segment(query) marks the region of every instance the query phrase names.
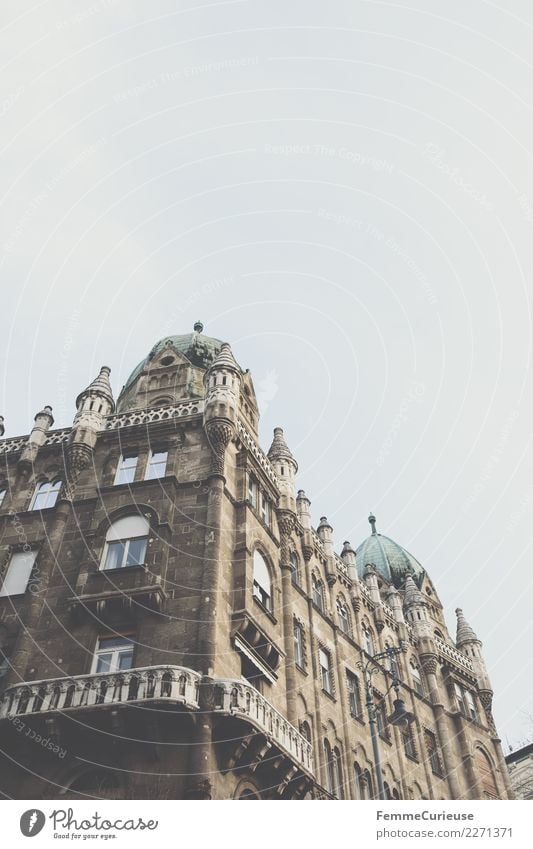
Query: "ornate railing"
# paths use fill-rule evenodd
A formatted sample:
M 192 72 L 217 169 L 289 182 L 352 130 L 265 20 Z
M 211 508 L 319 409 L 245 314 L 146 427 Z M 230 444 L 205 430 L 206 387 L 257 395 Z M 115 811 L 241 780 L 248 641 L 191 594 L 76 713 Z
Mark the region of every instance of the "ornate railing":
M 440 654 L 444 658 L 452 661 L 456 664 L 466 669 L 471 673 L 473 672 L 473 666 L 471 660 L 456 648 L 446 643 L 439 638 L 435 637 L 435 642 Z
M 272 465 L 262 450 L 248 431 L 243 422 L 239 419 L 238 424 L 238 436 L 245 447 L 249 450 L 272 483 L 277 487 L 278 483 L 276 474 Z
M 198 708 L 198 691 L 201 675 L 191 669 L 175 666 L 153 666 L 133 669 L 118 673 L 96 674 L 29 682 L 14 686 L 4 692 L 0 705 L 0 718 L 11 718 L 21 716 L 94 707 L 111 704 L 143 702 L 149 700 L 157 700 L 183 704 L 194 709 Z
M 0 455 L 19 451 L 27 444 L 29 436 L 25 435 L 0 441 Z M 48 432 L 45 445 L 58 444 L 66 442 L 70 433 L 70 428 L 69 428 Z
M 106 431 L 140 424 L 147 424 L 155 422 L 166 421 L 174 418 L 192 415 L 203 412 L 204 406 L 204 400 L 200 399 L 194 399 L 154 408 L 133 410 L 120 414 L 108 417 L 105 426 Z
M 215 710 L 231 715 L 241 716 L 265 733 L 272 739 L 279 748 L 289 754 L 291 758 L 308 772 L 313 773 L 313 747 L 304 736 L 252 686 L 239 681 L 229 680 L 216 680 L 215 685 Z

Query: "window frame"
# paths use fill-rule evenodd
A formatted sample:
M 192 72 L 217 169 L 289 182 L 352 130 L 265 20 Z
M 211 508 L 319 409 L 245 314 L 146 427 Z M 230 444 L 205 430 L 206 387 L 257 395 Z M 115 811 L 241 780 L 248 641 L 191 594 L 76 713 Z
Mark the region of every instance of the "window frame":
M 2 576 L 2 582 L 0 588 L 0 598 L 11 598 L 23 596 L 27 591 L 35 565 L 38 552 L 37 548 L 32 548 L 29 550 L 15 550 L 10 553 L 9 560 Z M 24 558 L 28 558 L 30 568 L 26 568 L 26 577 L 23 590 L 15 592 L 5 592 L 4 589 L 9 580 L 10 569 L 13 569 L 12 584 L 19 576 L 15 574 L 14 563 L 19 557 Z
M 357 675 L 346 668 L 346 685 L 347 689 L 350 714 L 353 718 L 362 719 L 363 711 L 362 704 L 360 683 Z
M 29 511 L 49 509 L 53 508 L 57 501 L 62 484 L 62 480 L 59 478 L 55 478 L 51 480 L 44 480 L 37 483 L 33 492 L 29 507 Z M 44 495 L 45 503 L 41 506 L 37 504 L 40 495 Z M 53 501 L 49 503 L 51 496 Z M 44 488 L 48 486 L 48 490 Z
M 325 613 L 325 608 L 324 585 L 320 577 L 313 573 L 312 578 L 312 599 L 315 606 L 320 612 Z
M 341 597 L 337 597 L 336 604 L 339 627 L 342 633 L 348 636 L 352 635 L 351 621 L 347 604 Z M 340 612 L 344 610 L 344 615 Z
M 150 535 L 150 524 L 147 519 L 136 514 L 117 517 L 108 527 L 99 567 L 99 571 L 107 571 L 112 572 L 123 568 L 142 567 L 146 565 L 146 560 Z M 115 537 L 116 532 L 115 528 L 121 521 L 129 518 L 136 519 L 140 519 L 144 526 L 144 532 L 135 535 Z M 121 545 L 123 548 L 121 561 L 119 565 L 107 565 L 109 556 L 109 552 L 112 546 Z M 127 563 L 130 556 L 130 550 L 132 542 L 140 542 L 145 543 L 142 552 L 142 560 L 137 557 L 137 562 Z M 107 538 L 112 534 L 112 539 Z
M 155 480 L 160 479 L 166 476 L 169 454 L 168 450 L 158 451 L 154 450 L 150 450 L 146 464 L 144 480 Z M 151 470 L 163 464 L 163 469 L 162 474 L 150 474 Z M 164 456 L 164 462 L 160 460 L 156 462 L 153 461 L 155 456 Z
M 252 561 L 252 593 L 254 600 L 262 606 L 268 613 L 273 614 L 273 592 L 274 588 L 271 569 L 266 557 L 257 547 L 253 552 Z M 261 583 L 256 576 L 256 557 L 260 557 L 265 569 L 269 583 L 268 591 Z
M 134 483 L 136 477 L 139 461 L 139 457 L 138 453 L 122 453 L 120 456 L 115 474 L 114 481 L 115 486 Z M 133 473 L 130 477 L 129 473 L 124 475 L 126 479 L 120 479 L 124 472 L 125 473 L 130 472 L 131 469 Z M 126 465 L 128 460 L 135 460 L 135 464 Z
M 331 696 L 334 694 L 333 685 L 332 660 L 330 652 L 324 647 L 320 645 L 319 650 L 319 663 L 321 687 L 322 691 Z M 326 660 L 326 665 L 322 664 L 323 656 Z
M 304 633 L 303 625 L 295 619 L 293 621 L 293 638 L 294 650 L 295 664 L 300 670 L 305 671 Z
M 90 674 L 98 675 L 111 674 L 119 674 L 134 668 L 133 664 L 135 649 L 135 644 L 133 640 L 133 634 L 110 634 L 97 637 L 94 650 Z M 128 644 L 121 647 L 109 647 L 106 651 L 105 647 L 99 647 L 103 640 L 118 640 L 122 639 Z M 98 671 L 98 664 L 101 657 L 110 654 L 111 656 L 110 668 L 107 670 L 102 670 Z M 119 660 L 122 655 L 130 654 L 130 645 L 131 647 L 131 665 L 126 667 L 121 667 L 120 662 L 113 664 L 113 661 Z

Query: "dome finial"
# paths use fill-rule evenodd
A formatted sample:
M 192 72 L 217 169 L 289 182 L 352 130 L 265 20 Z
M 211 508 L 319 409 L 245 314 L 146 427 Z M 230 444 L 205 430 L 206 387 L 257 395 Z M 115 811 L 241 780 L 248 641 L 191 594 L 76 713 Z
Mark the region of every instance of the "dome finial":
M 198 320 L 199 321 L 196 321 L 193 327 L 194 331 L 198 333 L 202 333 L 204 328 L 204 326 L 202 322 Z
M 371 526 L 372 530 L 372 535 L 376 535 L 376 518 L 373 514 L 372 512 L 371 512 L 368 518 L 368 520 Z

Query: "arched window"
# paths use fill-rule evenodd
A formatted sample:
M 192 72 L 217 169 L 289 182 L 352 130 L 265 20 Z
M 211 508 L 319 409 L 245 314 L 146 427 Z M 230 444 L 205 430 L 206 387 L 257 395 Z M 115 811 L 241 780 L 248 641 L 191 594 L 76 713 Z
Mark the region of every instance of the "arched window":
M 30 510 L 37 510 L 48 509 L 54 506 L 57 500 L 61 486 L 61 480 L 52 481 L 46 481 L 38 484 L 33 494 L 30 506 Z
M 337 612 L 340 629 L 346 634 L 351 635 L 351 628 L 350 617 L 347 605 L 343 599 L 339 597 L 336 602 Z
M 301 586 L 301 581 L 299 569 L 299 564 L 298 559 L 295 553 L 293 552 L 290 557 L 291 579 L 292 583 L 296 586 Z
M 363 772 L 360 767 L 357 761 L 354 765 L 355 781 L 356 798 L 362 800 L 367 799 L 367 791 L 366 782 L 364 778 Z
M 364 643 L 364 647 L 367 653 L 372 656 L 374 655 L 374 643 L 372 630 L 370 628 L 365 622 L 362 627 Z
M 414 689 L 420 696 L 424 696 L 424 688 L 422 678 L 420 671 L 418 667 L 413 660 L 410 665 L 412 683 Z
M 500 798 L 498 792 L 492 767 L 489 759 L 483 750 L 478 747 L 475 751 L 475 762 L 476 770 L 481 781 L 483 796 L 486 799 L 496 799 Z
M 107 531 L 101 567 L 106 570 L 144 564 L 150 527 L 148 520 L 143 516 L 133 515 L 121 518 L 115 521 Z
M 314 575 L 312 577 L 312 593 L 313 601 L 317 608 L 323 612 L 324 612 L 325 608 L 324 595 L 324 590 L 322 581 Z
M 272 589 L 270 573 L 268 566 L 262 554 L 256 549 L 253 556 L 253 595 L 268 611 L 272 611 Z
M 436 638 L 441 640 L 444 641 L 444 639 L 443 635 L 439 629 L 435 629 L 434 631 L 434 635 Z
M 326 738 L 324 741 L 324 755 L 326 771 L 327 787 L 328 792 L 333 796 L 337 797 L 338 792 L 337 783 L 337 773 L 335 763 L 335 757 L 329 742 Z
M 343 797 L 343 788 L 342 767 L 340 750 L 336 747 L 335 747 L 332 754 L 333 762 L 332 760 L 333 769 L 334 785 L 335 789 L 334 794 L 337 798 L 342 799 Z
M 300 733 L 304 736 L 306 740 L 310 743 L 312 742 L 311 731 L 310 727 L 307 721 L 300 722 Z
M 356 675 L 347 670 L 346 674 L 347 678 L 347 687 L 349 699 L 349 707 L 351 716 L 362 718 L 362 707 L 360 687 L 359 681 Z
M 239 800 L 259 800 L 260 797 L 250 789 L 246 789 L 238 796 Z

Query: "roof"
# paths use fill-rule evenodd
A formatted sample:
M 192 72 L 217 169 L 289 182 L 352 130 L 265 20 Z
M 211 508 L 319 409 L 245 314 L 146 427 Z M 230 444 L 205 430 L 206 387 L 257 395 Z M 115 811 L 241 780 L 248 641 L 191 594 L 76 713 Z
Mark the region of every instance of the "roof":
M 407 575 L 411 575 L 420 586 L 421 580 L 424 573 L 424 569 L 417 559 L 398 543 L 388 537 L 376 532 L 374 515 L 370 514 L 369 521 L 372 526 L 372 534 L 356 548 L 356 561 L 359 578 L 363 578 L 365 566 L 370 563 L 375 566 L 379 574 L 389 582 L 393 583 L 397 587 L 402 586 Z
M 203 326 L 200 322 L 196 322 L 192 333 L 164 337 L 155 344 L 148 354 L 134 369 L 126 381 L 122 391 L 128 388 L 156 355 L 166 347 L 173 348 L 184 356 L 194 365 L 207 369 L 213 362 L 220 352 L 223 344 L 221 340 L 203 334 Z

